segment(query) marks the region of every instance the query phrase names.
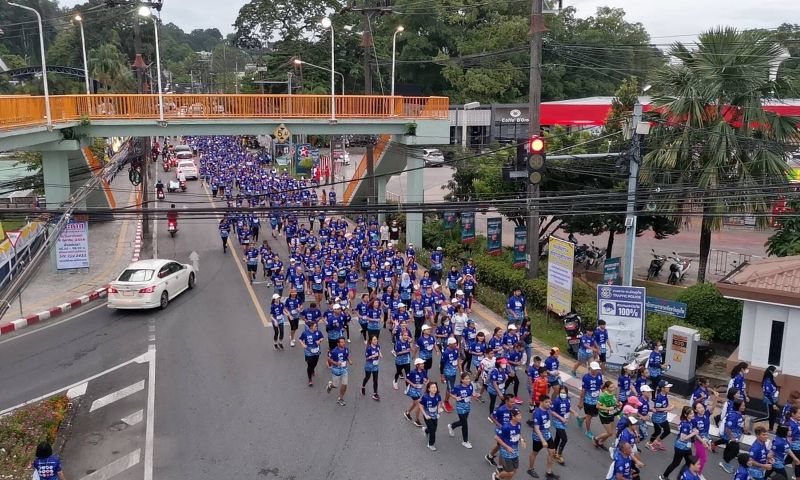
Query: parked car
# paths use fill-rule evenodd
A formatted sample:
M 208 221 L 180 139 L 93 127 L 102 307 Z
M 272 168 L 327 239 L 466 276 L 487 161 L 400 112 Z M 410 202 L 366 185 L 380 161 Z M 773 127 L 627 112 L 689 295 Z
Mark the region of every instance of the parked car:
M 196 276 L 193 266 L 166 259 L 150 259 L 135 262 L 129 265 L 109 286 L 107 290 L 108 307 L 114 309 L 146 309 L 158 307 L 162 309 L 167 307 L 168 302 L 187 290 L 194 288 Z
M 444 156 L 440 150 L 436 149 L 423 149 L 423 161 L 426 166 L 443 166 L 445 160 Z

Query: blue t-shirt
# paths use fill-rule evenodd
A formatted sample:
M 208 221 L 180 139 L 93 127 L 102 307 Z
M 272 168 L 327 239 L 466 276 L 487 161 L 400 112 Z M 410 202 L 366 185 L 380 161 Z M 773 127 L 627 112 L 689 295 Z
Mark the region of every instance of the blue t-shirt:
M 396 365 L 401 365 L 410 364 L 411 360 L 411 355 L 410 351 L 411 347 L 410 341 L 397 340 L 394 346 L 394 350 L 396 353 L 395 361 Z
M 503 393 L 505 383 L 508 378 L 508 376 L 504 368 L 494 368 L 489 375 L 489 382 L 487 385 L 487 390 L 490 394 L 495 395 L 499 395 Z M 500 390 L 498 392 L 495 388 L 495 383 Z
M 322 334 L 319 330 L 311 331 L 310 329 L 306 328 L 302 334 L 301 333 L 300 339 L 306 346 L 304 350 L 304 357 L 318 356 L 320 353 L 319 341 L 324 338 Z
M 431 359 L 433 356 L 434 347 L 436 342 L 433 336 L 423 334 L 417 339 L 416 343 L 419 349 L 419 358 L 426 360 Z
M 789 434 L 791 438 L 791 441 L 790 445 L 792 450 L 800 450 L 800 423 L 796 421 L 792 418 L 790 418 L 787 425 L 789 429 Z
M 675 440 L 675 448 L 681 450 L 691 450 L 691 440 L 687 441 L 683 441 L 681 438 L 681 435 L 687 435 L 691 434 L 692 430 L 692 422 L 685 420 L 681 421 L 679 426 L 678 433 Z
M 569 417 L 571 406 L 571 402 L 568 396 L 566 398 L 562 398 L 559 396 L 552 401 L 551 410 L 567 420 L 569 419 Z M 553 417 L 552 420 L 553 426 L 557 429 L 566 429 L 566 424 L 557 418 Z
M 744 419 L 740 413 L 736 411 L 731 410 L 726 413 L 725 422 L 725 427 L 726 431 L 723 437 L 727 440 L 738 440 L 742 436 L 744 428 Z M 728 438 L 727 431 L 729 428 L 732 433 L 734 438 Z
M 545 440 L 546 441 L 551 438 L 550 425 L 550 415 L 549 411 L 541 408 L 536 408 L 533 415 L 533 420 L 535 425 L 539 427 L 541 433 Z M 541 440 L 534 430 L 532 440 L 537 442 Z
M 509 422 L 512 416 L 511 411 L 504 403 L 497 407 L 492 414 L 492 416 L 497 423 L 501 426 Z
M 696 474 L 692 472 L 687 468 L 685 468 L 680 475 L 678 479 L 679 480 L 699 480 L 701 479 L 700 475 Z
M 422 408 L 427 416 L 433 419 L 437 419 L 439 417 L 438 406 L 441 401 L 441 397 L 438 393 L 432 396 L 426 392 L 420 399 L 420 404 Z
M 594 377 L 588 373 L 582 377 L 582 388 L 584 391 L 584 403 L 590 405 L 596 405 L 598 401 L 603 383 L 603 379 L 602 374 L 598 374 Z
M 506 307 L 513 312 L 519 317 L 523 315 L 525 307 L 525 300 L 524 296 L 519 296 L 511 295 L 508 300 Z
M 33 462 L 33 468 L 38 472 L 40 480 L 54 480 L 58 478 L 58 473 L 62 471 L 60 460 L 57 456 L 51 456 L 41 459 L 36 458 Z
M 328 340 L 337 340 L 342 337 L 343 333 L 344 318 L 340 315 L 336 315 L 329 311 L 330 312 L 326 312 L 326 331 L 328 335 Z
M 458 348 L 448 348 L 443 349 L 442 356 L 442 362 L 444 362 L 444 376 L 456 376 L 458 367 L 459 352 Z
M 368 345 L 365 350 L 365 371 L 372 372 L 377 372 L 379 369 L 379 359 L 378 357 L 370 359 L 370 357 L 380 354 L 380 345 L 372 346 L 373 345 Z
M 580 337 L 580 351 L 581 355 L 588 356 L 592 354 L 594 350 L 595 343 L 594 336 L 585 334 Z
M 659 408 L 667 408 L 669 405 L 669 401 L 668 396 L 662 393 L 660 393 L 655 396 L 654 401 L 654 409 Z M 658 412 L 654 411 L 651 418 L 654 423 L 663 423 L 667 421 L 667 412 L 665 411 Z
M 771 443 L 771 452 L 773 453 L 774 461 L 773 465 L 775 469 L 785 467 L 785 459 L 788 453 L 789 445 L 786 439 L 781 437 L 775 436 Z
M 740 465 L 735 472 L 733 479 L 734 480 L 749 480 L 750 478 L 748 468 Z
M 560 363 L 557 357 L 548 356 L 543 363 L 544 366 L 547 370 L 548 374 L 548 381 L 553 382 L 559 379 L 559 371 L 558 373 Z
M 503 424 L 503 426 L 496 432 L 502 441 L 512 449 L 511 453 L 505 447 L 500 447 L 499 452 L 501 457 L 505 459 L 513 459 L 519 457 L 519 444 L 521 436 L 521 424 L 517 424 L 515 425 L 509 421 Z
M 701 438 L 705 438 L 709 437 L 710 425 L 710 412 L 705 412 L 703 416 L 695 415 L 691 422 L 693 428 L 697 429 Z
M 458 414 L 465 414 L 470 412 L 471 404 L 471 399 L 474 393 L 474 388 L 472 384 L 464 385 L 460 383 L 452 387 L 451 393 L 456 399 L 456 410 Z
M 621 452 L 617 451 L 614 456 L 614 460 L 613 473 L 611 479 L 616 478 L 616 475 L 620 475 L 626 480 L 630 480 L 632 473 L 632 466 L 633 462 L 631 457 L 627 456 L 628 457 L 624 456 Z
M 271 303 L 270 306 L 270 313 L 273 319 L 280 324 L 284 323 L 285 319 L 284 310 L 284 305 L 280 303 Z
M 424 369 L 420 371 L 415 368 L 408 373 L 406 377 L 410 384 L 408 389 L 407 394 L 413 398 L 419 398 L 421 395 L 421 391 L 427 381 L 428 376 L 426 371 Z
M 755 462 L 763 464 L 768 463 L 768 458 L 769 450 L 765 444 L 757 440 L 752 445 L 749 452 L 751 459 Z M 765 469 L 755 466 L 751 466 L 748 470 L 751 476 L 755 479 L 763 479 L 765 475 Z
M 596 343 L 599 347 L 601 353 L 606 353 L 608 340 L 608 331 L 604 330 L 598 328 L 598 329 L 594 331 L 594 339 Z

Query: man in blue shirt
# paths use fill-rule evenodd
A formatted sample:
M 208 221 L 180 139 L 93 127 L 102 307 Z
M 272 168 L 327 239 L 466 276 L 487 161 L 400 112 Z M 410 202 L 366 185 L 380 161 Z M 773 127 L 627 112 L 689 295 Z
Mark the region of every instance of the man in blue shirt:
M 527 315 L 526 301 L 521 291 L 521 287 L 515 287 L 512 294 L 508 299 L 506 307 L 507 315 L 507 320 L 509 324 L 513 324 L 520 325 Z
M 348 365 L 352 365 L 349 349 L 346 346 L 346 342 L 344 338 L 339 338 L 337 346 L 330 351 L 328 355 L 328 366 L 330 367 L 332 376 L 326 388 L 326 393 L 330 393 L 333 388 L 338 388 L 339 392 L 337 402 L 341 407 L 345 405 L 343 398 L 346 392 L 348 383 Z
M 756 427 L 754 431 L 756 439 L 753 443 L 749 452 L 750 458 L 750 465 L 748 470 L 751 477 L 755 480 L 760 480 L 764 479 L 767 473 L 773 469 L 773 460 L 769 458 L 770 448 L 767 446 L 768 434 L 766 427 L 760 425 Z
M 546 479 L 556 480 L 561 477 L 553 473 L 553 467 L 555 455 L 555 443 L 550 430 L 550 412 L 551 402 L 549 396 L 543 394 L 539 399 L 539 405 L 535 410 L 533 416 L 532 450 L 529 456 L 529 466 L 527 473 L 532 477 L 539 478 L 534 468 L 536 459 L 538 452 L 545 447 L 548 448 L 546 466 Z
M 443 373 L 446 381 L 447 390 L 443 407 L 449 413 L 453 412 L 453 408 L 449 401 L 451 396 L 451 392 L 456 383 L 456 376 L 461 373 L 461 367 L 459 364 L 459 351 L 457 341 L 454 337 L 447 338 L 447 346 L 442 352 Z
M 584 420 L 586 429 L 585 434 L 588 438 L 593 439 L 593 434 L 591 431 L 591 419 L 599 414 L 597 405 L 603 382 L 603 377 L 600 371 L 600 365 L 596 362 L 591 362 L 589 373 L 585 374 L 582 379 L 582 387 L 579 400 L 578 408 L 583 408 L 584 412 L 584 416 L 576 418 L 580 427 L 584 427 Z
M 613 351 L 610 346 L 608 332 L 606 328 L 606 321 L 601 319 L 597 323 L 597 328 L 594 332 L 594 339 L 598 349 L 599 357 L 599 362 L 601 366 L 601 371 L 605 372 L 607 353 Z
M 430 260 L 431 264 L 430 273 L 430 277 L 433 282 L 440 283 L 443 269 L 443 251 L 442 247 L 437 247 L 435 251 L 431 253 Z
M 614 462 L 611 468 L 611 475 L 606 478 L 609 480 L 632 480 L 632 471 L 633 461 L 631 444 L 626 442 L 620 444 L 614 455 Z
M 500 448 L 501 466 L 501 471 L 492 474 L 492 480 L 503 479 L 511 479 L 515 474 L 519 466 L 519 453 L 520 447 L 525 448 L 525 442 L 521 435 L 521 426 L 522 414 L 518 409 L 514 408 L 511 412 L 511 419 L 500 428 L 496 430 L 495 439 Z

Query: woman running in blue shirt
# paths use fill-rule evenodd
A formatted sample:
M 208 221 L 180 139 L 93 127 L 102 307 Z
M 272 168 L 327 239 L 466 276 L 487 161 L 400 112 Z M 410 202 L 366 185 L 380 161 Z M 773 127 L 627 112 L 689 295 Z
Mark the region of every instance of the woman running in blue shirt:
M 472 383 L 470 374 L 465 372 L 460 375 L 460 383 L 451 389 L 451 394 L 456 398 L 456 410 L 459 420 L 447 425 L 449 435 L 454 438 L 456 428 L 461 428 L 462 432 L 462 446 L 468 449 L 472 449 L 472 445 L 469 441 L 468 418 L 471 408 L 471 399 L 475 397 L 474 388 Z
M 420 419 L 420 406 L 419 401 L 422 396 L 422 390 L 428 379 L 427 372 L 425 368 L 425 360 L 417 357 L 414 361 L 415 368 L 406 376 L 405 380 L 407 385 L 406 394 L 411 398 L 412 402 L 408 409 L 404 411 L 404 415 L 407 420 L 412 421 L 414 425 L 421 428 L 423 425 Z M 412 412 L 415 416 L 413 421 L 411 416 Z
M 270 314 L 274 333 L 273 338 L 273 342 L 274 350 L 283 349 L 284 325 L 288 313 L 284 304 L 280 303 L 280 295 L 276 293 L 273 294 L 270 306 Z
M 425 390 L 425 394 L 420 398 L 419 403 L 424 418 L 425 424 L 424 432 L 427 438 L 427 446 L 430 450 L 435 451 L 436 431 L 438 426 L 439 410 L 442 400 L 438 392 L 438 384 L 432 381 L 427 383 Z
M 298 339 L 304 350 L 304 357 L 307 364 L 307 369 L 308 383 L 309 387 L 313 387 L 313 379 L 320 354 L 320 346 L 324 338 L 322 334 L 318 329 L 318 325 L 315 321 L 307 324 L 305 330 Z
M 379 362 L 382 355 L 377 337 L 374 336 L 370 338 L 370 343 L 365 350 L 365 376 L 362 382 L 361 391 L 362 396 L 366 396 L 366 384 L 372 376 L 373 390 L 372 399 L 376 401 L 380 400 L 378 393 L 378 384 Z
M 394 344 L 395 359 L 396 371 L 393 382 L 393 389 L 398 391 L 398 380 L 401 375 L 405 378 L 410 373 L 411 353 L 411 342 L 409 334 L 407 331 L 402 331 L 398 340 Z

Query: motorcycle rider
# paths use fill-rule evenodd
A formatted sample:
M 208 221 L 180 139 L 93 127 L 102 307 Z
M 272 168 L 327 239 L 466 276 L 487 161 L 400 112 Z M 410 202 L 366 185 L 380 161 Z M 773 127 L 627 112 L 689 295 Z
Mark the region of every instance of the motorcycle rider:
M 175 204 L 171 204 L 170 209 L 167 213 L 167 217 L 168 225 L 174 225 L 176 230 L 177 230 L 177 225 L 178 213 Z
M 163 198 L 164 196 L 163 189 L 164 191 L 164 185 L 160 178 L 156 181 L 155 187 L 158 199 L 159 198 Z

